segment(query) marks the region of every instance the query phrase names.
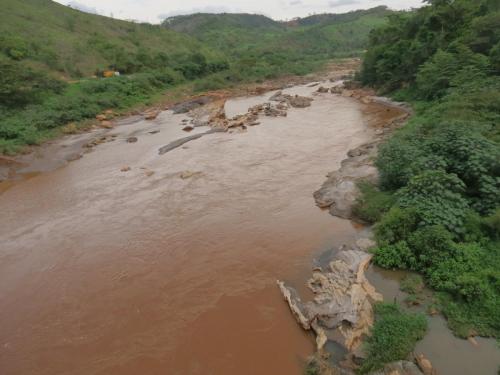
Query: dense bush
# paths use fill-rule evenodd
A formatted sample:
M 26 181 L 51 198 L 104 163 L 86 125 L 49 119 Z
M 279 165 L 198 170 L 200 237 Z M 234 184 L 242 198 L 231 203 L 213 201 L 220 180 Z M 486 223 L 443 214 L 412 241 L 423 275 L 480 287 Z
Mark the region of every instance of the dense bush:
M 468 207 L 467 200 L 462 196 L 465 189 L 465 184 L 455 175 L 438 170 L 427 170 L 413 177 L 406 186 L 399 190 L 397 194 L 397 202 L 400 207 L 414 209 L 418 217 L 420 226 L 433 225 L 442 225 L 452 232 L 458 234 L 463 232 L 463 226 Z
M 366 182 L 361 182 L 358 187 L 359 187 L 361 194 L 357 199 L 353 207 L 353 212 L 356 217 L 369 223 L 373 223 L 379 220 L 383 214 L 389 210 L 394 202 L 394 198 L 392 193 L 380 191 L 377 187 L 370 183 Z
M 36 71 L 29 67 L 3 57 L 0 55 L 0 106 L 13 108 L 17 108 L 39 101 L 44 94 L 59 93 L 63 90 L 65 84 L 57 79 L 53 79 L 43 72 Z
M 375 323 L 372 329 L 371 334 L 366 341 L 366 350 L 367 358 L 363 363 L 360 370 L 361 373 L 366 373 L 380 369 L 387 363 L 406 359 L 417 341 L 423 338 L 427 329 L 427 322 L 425 316 L 421 314 L 415 314 L 404 312 L 395 304 L 380 303 L 375 305 Z
M 0 123 L 0 139 L 4 139 L 0 144 L 0 151 L 9 152 L 15 151 L 16 147 L 26 144 L 37 144 L 51 134 L 55 129 L 72 122 L 76 122 L 95 117 L 99 113 L 106 109 L 112 108 L 123 109 L 145 101 L 155 93 L 165 89 L 181 81 L 183 77 L 172 70 L 165 69 L 131 76 L 116 77 L 105 79 L 96 79 L 84 80 L 76 84 L 72 84 L 59 93 L 54 91 L 39 103 L 26 104 L 22 111 L 6 111 Z
M 380 172 L 380 186 L 383 192 L 394 194 L 395 200 L 390 210 L 381 217 L 375 228 L 378 246 L 375 250 L 375 261 L 383 267 L 408 269 L 420 272 L 429 286 L 440 292 L 441 309 L 448 319 L 449 325 L 458 335 L 465 336 L 474 331 L 483 335 L 500 336 L 500 248 L 499 244 L 500 180 L 500 81 L 498 65 L 500 30 L 500 12 L 494 1 L 456 1 L 429 1 L 430 5 L 408 14 L 392 17 L 388 25 L 373 32 L 360 77 L 365 82 L 386 91 L 399 90 L 392 94 L 399 99 L 414 102 L 416 113 L 406 126 L 381 147 L 376 164 Z

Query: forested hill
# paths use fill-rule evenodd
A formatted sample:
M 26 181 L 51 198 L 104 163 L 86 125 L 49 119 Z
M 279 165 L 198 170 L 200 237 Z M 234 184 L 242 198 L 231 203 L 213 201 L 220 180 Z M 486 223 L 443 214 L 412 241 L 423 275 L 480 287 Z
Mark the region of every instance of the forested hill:
M 219 29 L 233 28 L 244 29 L 256 29 L 260 31 L 264 30 L 271 31 L 278 31 L 283 30 L 285 26 L 278 22 L 272 19 L 262 15 L 237 13 L 233 14 L 229 13 L 214 14 L 210 13 L 198 13 L 194 14 L 176 16 L 165 19 L 163 25 L 173 30 L 197 36 L 201 36 L 203 33 L 210 32 Z
M 289 22 L 279 22 L 261 15 L 241 14 L 197 14 L 168 18 L 163 23 L 164 27 L 194 36 L 205 44 L 221 50 L 232 55 L 241 55 L 254 56 L 265 53 L 272 53 L 276 55 L 280 53 L 307 59 L 307 55 L 314 54 L 316 59 L 358 53 L 365 49 L 368 41 L 368 34 L 372 29 L 385 23 L 388 16 L 395 13 L 386 7 L 382 6 L 372 9 L 355 11 L 343 14 L 324 14 L 295 19 Z
M 376 234 L 379 246 L 374 260 L 383 267 L 408 269 L 421 273 L 428 285 L 437 291 L 438 308 L 442 310 L 454 332 L 463 337 L 479 335 L 500 337 L 500 53 L 500 3 L 495 0 L 428 0 L 428 5 L 412 13 L 392 16 L 388 24 L 372 32 L 360 77 L 362 81 L 397 99 L 412 102 L 417 112 L 411 121 L 381 148 L 377 163 L 380 173 L 380 187 L 365 188 L 365 197 L 359 203 L 358 211 L 367 221 L 376 222 Z M 379 347 L 370 349 L 374 353 L 395 353 L 378 341 Z M 367 368 L 380 366 L 374 356 L 368 362 Z M 394 359 L 384 355 L 385 360 L 400 359 L 396 353 Z

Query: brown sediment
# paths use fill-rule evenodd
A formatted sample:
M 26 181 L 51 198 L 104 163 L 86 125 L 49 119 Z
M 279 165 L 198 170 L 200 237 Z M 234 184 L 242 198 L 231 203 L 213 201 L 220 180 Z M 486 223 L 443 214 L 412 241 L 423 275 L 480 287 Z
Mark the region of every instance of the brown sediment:
M 300 374 L 306 357 L 314 350 L 313 339 L 298 328 L 279 297 L 275 282 L 278 277 L 299 288 L 310 269 L 311 254 L 341 244 L 359 232 L 349 221 L 333 218 L 315 207 L 310 192 L 322 181 L 326 163 L 337 166 L 348 150 L 367 141 L 369 136 L 360 104 L 346 98 L 325 94 L 315 98 L 310 108 L 288 109 L 286 117 L 258 116 L 261 124 L 243 133 L 214 133 L 159 156 L 157 149 L 185 136 L 181 123 L 190 117 L 163 112 L 150 122 L 140 118 L 117 124 L 112 132 L 116 140 L 100 144 L 82 158 L 17 184 L 0 195 L 0 209 L 2 213 L 0 260 L 0 329 L 1 333 L 0 362 L 5 373 L 40 374 L 135 374 L 139 373 L 200 374 L 237 374 L 275 373 Z M 224 103 L 228 112 L 246 113 L 257 98 L 240 98 Z M 311 96 L 314 89 L 301 86 L 284 90 L 292 95 Z M 81 134 L 65 138 L 65 152 L 72 148 L 70 141 L 83 141 Z M 195 127 L 191 133 L 202 134 L 206 129 Z M 134 145 L 126 142 L 131 136 L 139 139 Z M 267 101 L 270 95 L 265 94 L 258 100 Z M 131 169 L 125 173 L 120 171 L 125 165 Z

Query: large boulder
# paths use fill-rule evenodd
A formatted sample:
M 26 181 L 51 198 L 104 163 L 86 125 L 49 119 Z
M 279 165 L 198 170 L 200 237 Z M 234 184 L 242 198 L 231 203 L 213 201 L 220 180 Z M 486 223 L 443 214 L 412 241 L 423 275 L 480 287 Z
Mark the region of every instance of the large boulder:
M 203 96 L 195 98 L 176 104 L 171 109 L 174 113 L 175 114 L 186 113 L 192 110 L 209 103 L 214 99 L 209 96 Z
M 307 330 L 312 329 L 316 335 L 317 351 L 321 351 L 328 340 L 334 341 L 340 344 L 349 352 L 353 352 L 359 349 L 364 336 L 368 334 L 374 319 L 372 307 L 373 302 L 382 300 L 382 296 L 378 294 L 366 278 L 364 273 L 370 262 L 372 255 L 353 247 L 349 249 L 341 249 L 330 263 L 326 271 L 315 270 L 307 285 L 314 294 L 314 300 L 304 303 L 294 289 L 279 280 L 278 285 L 292 312 L 301 326 Z
M 348 152 L 348 158 L 343 161 L 340 169 L 334 172 L 330 173 L 320 189 L 313 194 L 317 205 L 322 208 L 329 208 L 332 215 L 348 219 L 352 219 L 352 208 L 360 193 L 357 183 L 362 180 L 374 183 L 378 181 L 378 172 L 373 163 L 377 150 L 377 143 L 373 142 L 361 146 Z

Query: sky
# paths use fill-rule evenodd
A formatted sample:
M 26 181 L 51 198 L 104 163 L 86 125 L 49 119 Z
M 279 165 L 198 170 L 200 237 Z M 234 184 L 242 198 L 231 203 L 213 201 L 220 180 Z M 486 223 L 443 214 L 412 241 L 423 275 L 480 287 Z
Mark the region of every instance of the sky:
M 200 12 L 219 13 L 223 12 L 250 13 L 262 14 L 278 20 L 284 20 L 316 13 L 342 13 L 358 9 L 365 9 L 381 5 L 386 5 L 393 9 L 407 9 L 421 6 L 421 0 L 217 0 L 213 1 L 199 0 L 70 0 L 55 0 L 58 2 L 87 12 L 96 13 L 116 18 L 154 23 L 158 23 L 163 19 L 170 16 Z

